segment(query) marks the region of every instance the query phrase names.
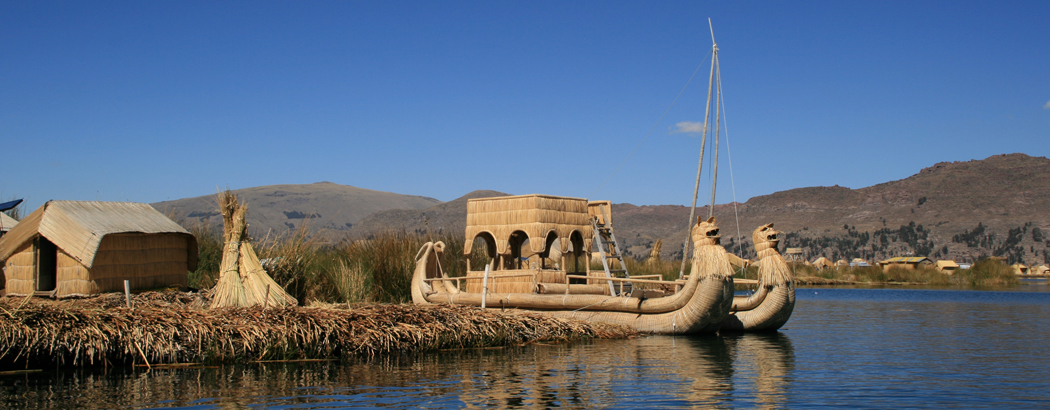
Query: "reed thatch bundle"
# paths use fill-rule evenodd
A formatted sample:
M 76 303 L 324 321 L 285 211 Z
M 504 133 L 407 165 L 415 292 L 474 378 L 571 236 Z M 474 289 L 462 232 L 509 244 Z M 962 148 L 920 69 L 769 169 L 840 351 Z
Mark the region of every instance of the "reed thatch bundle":
M 653 246 L 653 247 L 646 262 L 646 266 L 654 266 L 660 264 L 660 254 L 662 247 L 662 239 L 658 238 Z
M 0 304 L 0 368 L 25 367 L 44 364 L 85 365 L 138 362 L 146 364 L 200 362 L 211 363 L 262 360 L 329 359 L 382 354 L 522 344 L 531 342 L 630 337 L 635 333 L 626 327 L 577 322 L 532 315 L 514 315 L 461 306 L 374 305 L 350 309 L 346 305 L 314 307 L 289 307 L 269 309 L 234 308 L 202 309 L 176 303 L 148 305 L 137 299 L 135 309 L 116 307 L 101 309 L 79 305 L 30 301 L 24 304 L 22 299 L 2 298 Z
M 222 261 L 220 265 L 220 277 L 213 291 L 212 308 L 261 306 L 294 306 L 298 301 L 290 295 L 267 274 L 248 239 L 246 232 L 247 225 L 245 221 L 247 205 L 239 203 L 235 195 L 230 190 L 218 193 L 217 199 L 224 222 L 224 244 Z

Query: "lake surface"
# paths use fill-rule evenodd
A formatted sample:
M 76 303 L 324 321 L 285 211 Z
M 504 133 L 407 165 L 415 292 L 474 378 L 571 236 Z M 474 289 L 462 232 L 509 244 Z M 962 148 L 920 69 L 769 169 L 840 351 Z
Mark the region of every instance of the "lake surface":
M 0 408 L 180 408 L 189 409 L 270 408 L 288 409 L 355 408 L 567 407 L 574 408 L 705 407 L 722 408 L 1050 408 L 1050 289 L 1045 282 L 1028 282 L 1007 291 L 989 291 L 900 288 L 870 289 L 798 288 L 795 314 L 780 333 L 767 335 L 680 337 L 656 336 L 635 339 L 445 352 L 407 357 L 389 357 L 353 362 L 268 363 L 191 369 L 100 368 L 55 370 L 16 376 L 0 376 Z

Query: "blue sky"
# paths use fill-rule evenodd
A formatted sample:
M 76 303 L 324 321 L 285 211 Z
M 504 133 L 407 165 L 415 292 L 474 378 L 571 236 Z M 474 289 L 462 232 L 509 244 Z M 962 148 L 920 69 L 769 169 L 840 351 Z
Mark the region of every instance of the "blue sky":
M 740 200 L 796 187 L 837 185 L 858 188 L 906 177 L 937 162 L 980 159 L 1003 152 L 1050 156 L 1050 2 L 698 2 L 531 1 L 527 2 L 260 2 L 0 2 L 0 140 L 3 146 L 0 198 L 25 197 L 30 211 L 50 199 L 153 202 L 215 193 L 215 188 L 326 181 L 449 201 L 478 188 L 519 194 L 540 193 L 644 204 L 690 204 L 700 140 L 697 135 L 672 132 L 676 123 L 702 121 L 708 68 L 703 67 L 670 111 L 668 107 L 709 52 L 711 41 L 706 18 L 712 18 L 719 49 L 733 178 L 723 140 L 718 203 Z M 637 151 L 614 176 L 612 171 L 637 147 Z M 701 191 L 710 189 L 707 169 Z

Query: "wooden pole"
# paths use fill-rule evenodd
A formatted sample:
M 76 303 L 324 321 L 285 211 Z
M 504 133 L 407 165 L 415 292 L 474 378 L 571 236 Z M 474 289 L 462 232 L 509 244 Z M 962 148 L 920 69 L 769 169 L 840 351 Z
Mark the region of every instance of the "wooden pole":
M 713 216 L 713 211 L 715 204 L 718 169 L 719 148 L 720 130 L 720 106 L 721 99 L 720 76 L 718 64 L 717 46 L 714 51 L 713 62 L 718 78 L 719 76 L 718 86 L 716 90 L 715 105 L 715 118 L 714 151 L 714 162 L 712 170 L 712 181 L 711 204 L 709 210 L 709 218 Z
M 715 66 L 715 59 L 713 57 L 711 65 L 709 80 L 709 91 L 708 91 L 700 155 L 694 189 L 694 195 L 687 227 L 687 231 L 686 238 L 683 244 L 683 257 L 680 268 L 679 279 L 684 276 L 684 269 L 687 259 L 689 259 L 689 246 L 691 239 L 691 228 L 694 223 L 695 209 L 698 195 L 699 185 L 703 161 L 706 145 L 706 139 L 708 132 L 708 123 L 710 116 L 710 104 L 713 85 Z M 712 40 L 713 44 L 712 51 L 713 56 L 717 55 L 717 46 L 714 40 L 712 25 Z M 709 18 L 709 25 L 711 24 Z
M 486 299 L 488 290 L 487 285 L 490 272 L 490 265 L 486 265 L 485 271 L 483 277 L 483 286 L 482 293 L 481 308 L 484 309 L 486 308 Z
M 131 308 L 130 301 L 130 284 L 129 280 L 124 280 L 123 283 L 124 283 L 124 287 L 126 300 L 126 304 L 128 308 Z

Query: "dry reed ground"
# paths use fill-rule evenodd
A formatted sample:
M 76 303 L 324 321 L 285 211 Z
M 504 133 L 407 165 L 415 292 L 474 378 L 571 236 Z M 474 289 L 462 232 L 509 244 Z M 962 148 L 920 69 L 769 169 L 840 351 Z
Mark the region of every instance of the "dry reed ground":
M 352 307 L 345 305 L 318 305 L 310 307 L 204 309 L 208 301 L 184 292 L 166 291 L 135 294 L 131 310 L 124 306 L 123 295 L 111 294 L 92 299 L 63 301 L 15 298 L 0 298 L 0 369 L 26 368 L 50 364 L 69 365 L 191 363 L 220 363 L 267 360 L 331 359 L 440 350 L 515 345 L 544 341 L 569 341 L 593 338 L 631 338 L 636 332 L 626 327 L 578 322 L 523 314 L 508 314 L 460 306 L 372 305 Z

